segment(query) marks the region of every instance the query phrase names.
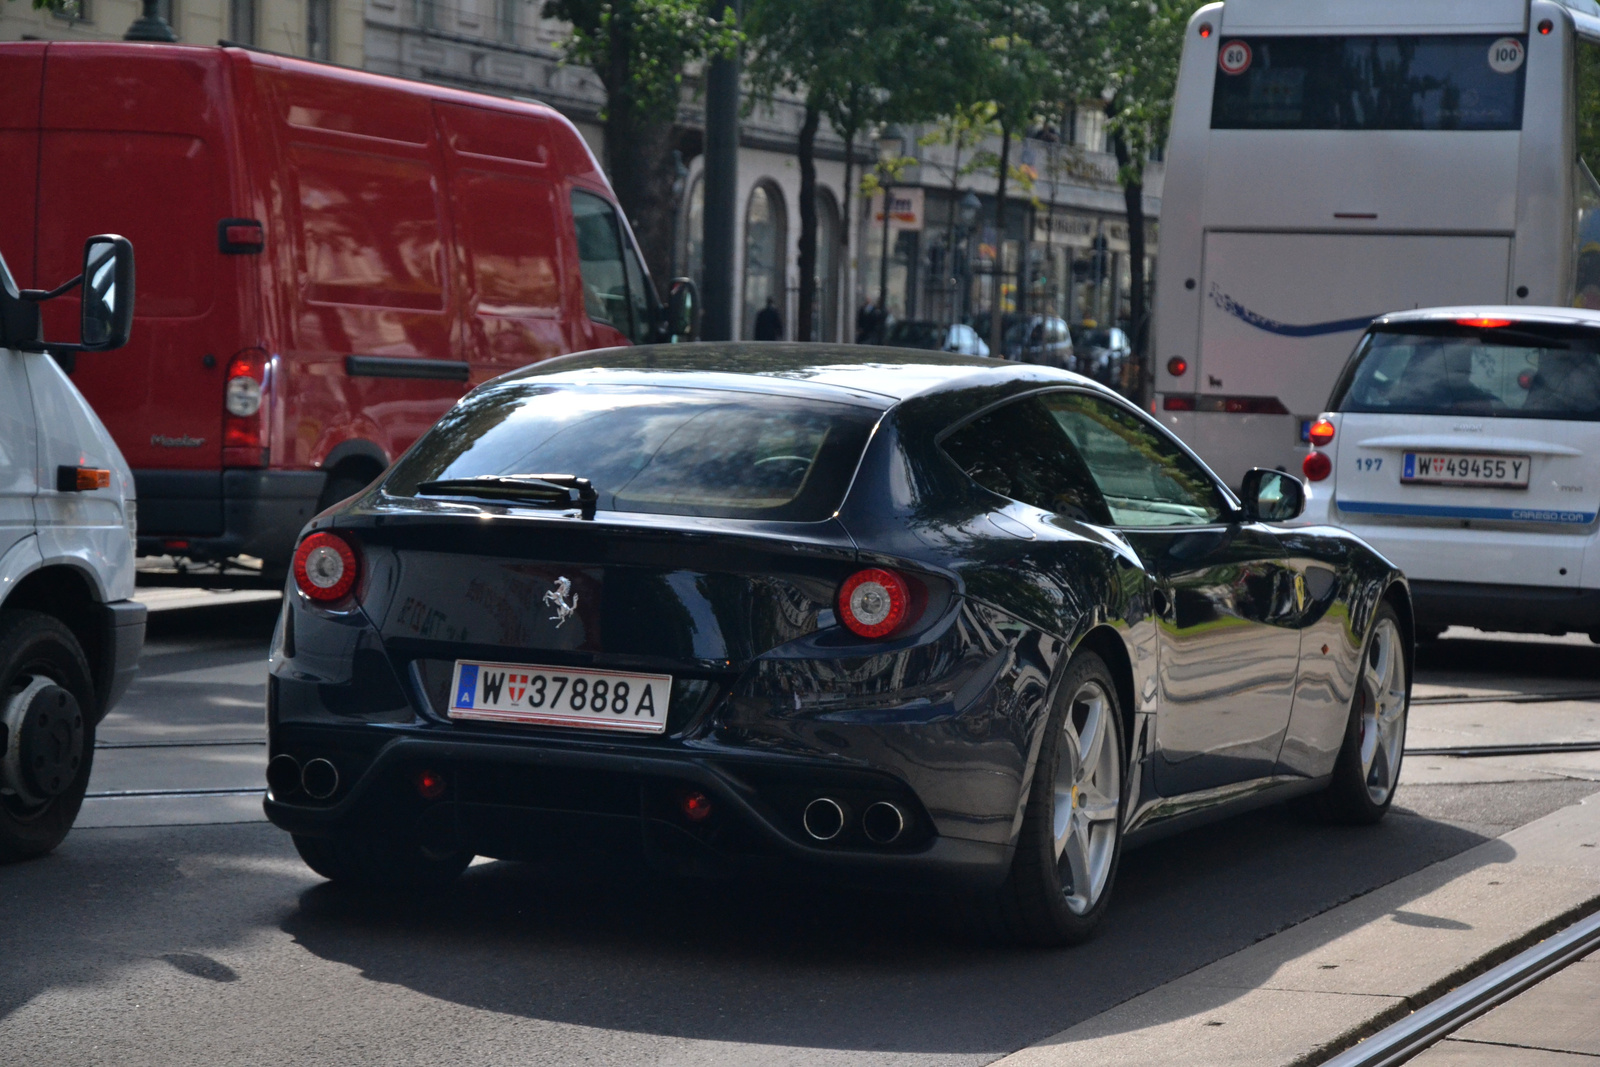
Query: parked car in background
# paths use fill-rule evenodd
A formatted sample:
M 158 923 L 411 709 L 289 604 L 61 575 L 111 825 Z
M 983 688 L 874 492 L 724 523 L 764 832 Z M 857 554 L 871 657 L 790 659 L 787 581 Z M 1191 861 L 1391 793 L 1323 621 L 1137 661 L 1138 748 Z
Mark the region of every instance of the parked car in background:
M 1411 580 L 1419 633 L 1428 637 L 1455 623 L 1489 630 L 1540 633 L 1581 632 L 1600 642 L 1600 313 L 1568 308 L 1472 306 L 1418 310 L 1382 316 L 1367 328 L 1335 387 L 1326 412 L 1309 427 L 1312 446 L 1302 465 L 1312 491 L 1306 521 L 1335 523 L 1356 532 L 1403 569 Z
M 393 886 L 454 880 L 476 854 L 544 862 L 562 848 L 615 850 L 678 872 L 779 870 L 972 895 L 975 913 L 1005 937 L 1048 946 L 1084 940 L 1105 916 L 1125 835 L 1156 835 L 1237 805 L 1301 796 L 1331 819 L 1372 824 L 1388 810 L 1398 780 L 1410 687 L 1410 608 L 1403 576 L 1357 538 L 1334 529 L 1281 530 L 1303 505 L 1302 483 L 1281 471 L 1253 470 L 1238 498 L 1148 415 L 1101 385 L 1058 370 L 941 354 L 854 346 L 721 344 L 610 350 L 547 361 L 473 391 L 373 487 L 317 518 L 301 540 L 270 657 L 268 813 L 314 870 L 335 881 Z
M 1074 360 L 1072 369 L 1101 383 L 1116 388 L 1123 384 L 1123 369 L 1132 354 L 1132 347 L 1126 332 L 1116 327 L 1102 328 L 1085 323 L 1074 333 Z
M 133 465 L 141 508 L 140 552 L 214 561 L 250 554 L 282 572 L 305 520 L 368 483 L 474 384 L 553 354 L 660 338 L 665 331 L 661 308 L 606 178 L 572 123 L 548 107 L 243 49 L 136 43 L 0 43 L 0 192 L 8 206 L 0 234 L 20 277 L 48 283 L 70 271 L 67 234 L 113 230 L 128 234 L 140 250 L 138 318 L 128 359 L 82 361 L 74 377 Z
M 972 326 L 960 323 L 948 323 L 925 320 L 896 321 L 889 329 L 885 343 L 893 347 L 941 351 L 965 355 L 987 357 L 991 350 Z
M 1067 369 L 1072 368 L 1073 344 L 1070 330 L 1065 320 L 1053 316 L 1009 314 L 1004 315 L 1004 358 L 1021 362 Z M 972 325 L 980 337 L 990 337 L 990 317 L 988 313 L 981 313 L 973 317 Z
M 56 361 L 118 348 L 127 341 L 135 290 L 132 246 L 120 236 L 91 237 L 70 269 L 78 278 L 50 290 L 20 289 L 0 258 L 0 863 L 50 852 L 67 835 L 80 809 L 91 772 L 96 727 L 132 681 L 143 644 L 146 608 L 134 600 L 135 487 L 133 477 L 115 442 Z M 44 342 L 39 305 L 55 299 L 76 314 L 75 342 Z

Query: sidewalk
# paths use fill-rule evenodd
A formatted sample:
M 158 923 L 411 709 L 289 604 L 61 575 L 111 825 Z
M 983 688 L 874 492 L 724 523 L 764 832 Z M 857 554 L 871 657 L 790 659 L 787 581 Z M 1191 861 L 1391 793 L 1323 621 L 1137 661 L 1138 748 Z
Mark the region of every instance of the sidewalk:
M 1417 1067 L 1593 1067 L 1600 1062 L 1600 952 L 1574 963 L 1465 1026 L 1409 1062 Z

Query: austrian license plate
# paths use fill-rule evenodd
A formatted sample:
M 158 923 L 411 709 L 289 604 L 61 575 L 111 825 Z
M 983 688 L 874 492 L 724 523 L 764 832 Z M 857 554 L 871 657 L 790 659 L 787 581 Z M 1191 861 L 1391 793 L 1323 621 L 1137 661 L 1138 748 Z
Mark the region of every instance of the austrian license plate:
M 665 732 L 672 677 L 665 675 L 458 660 L 455 665 L 449 714 L 450 718 L 649 733 Z
M 1530 456 L 1457 453 L 1408 452 L 1403 455 L 1401 482 L 1453 486 L 1528 488 L 1531 463 Z

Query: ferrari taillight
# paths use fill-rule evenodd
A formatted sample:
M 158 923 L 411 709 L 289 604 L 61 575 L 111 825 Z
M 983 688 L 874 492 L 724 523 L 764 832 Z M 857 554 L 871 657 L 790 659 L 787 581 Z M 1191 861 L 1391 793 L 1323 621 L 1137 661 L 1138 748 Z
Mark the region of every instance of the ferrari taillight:
M 863 637 L 878 638 L 890 635 L 910 620 L 912 601 L 911 591 L 905 579 L 891 571 L 880 568 L 869 568 L 857 572 L 845 580 L 838 594 L 839 618 L 849 630 Z
M 338 535 L 316 531 L 302 540 L 294 556 L 292 569 L 297 588 L 308 598 L 321 602 L 332 602 L 347 596 L 354 587 L 358 576 L 359 562 L 355 550 L 348 541 Z

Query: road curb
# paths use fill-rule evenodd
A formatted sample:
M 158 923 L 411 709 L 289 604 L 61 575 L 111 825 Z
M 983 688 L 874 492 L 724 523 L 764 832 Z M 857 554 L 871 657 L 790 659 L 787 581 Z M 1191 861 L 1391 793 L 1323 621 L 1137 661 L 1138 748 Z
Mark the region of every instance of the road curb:
M 1102 1067 L 1153 1067 L 1181 1060 L 1188 1067 L 1301 1067 L 1322 1062 L 1600 907 L 1600 798 L 1599 794 L 1347 902 L 999 1060 L 1000 1067 L 1046 1067 L 1093 1062 Z

